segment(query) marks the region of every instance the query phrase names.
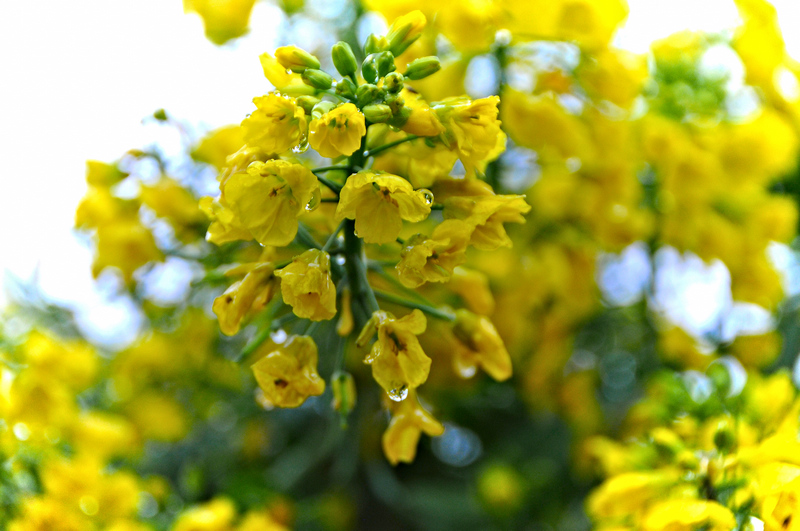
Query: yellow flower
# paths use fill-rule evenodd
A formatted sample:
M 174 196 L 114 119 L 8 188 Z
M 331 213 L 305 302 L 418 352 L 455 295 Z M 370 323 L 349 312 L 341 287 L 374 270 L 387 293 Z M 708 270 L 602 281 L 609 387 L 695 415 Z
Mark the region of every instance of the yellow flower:
M 414 389 L 425 382 L 429 374 L 431 359 L 426 356 L 416 336 L 424 332 L 428 323 L 420 310 L 415 309 L 409 314 L 399 319 L 387 312 L 379 310 L 375 312 L 357 339 L 357 346 L 363 346 L 377 330 L 378 338 L 364 362 L 372 366 L 373 377 L 394 401 L 404 400 L 410 389 Z
M 430 147 L 423 139 L 416 139 L 399 145 L 378 155 L 372 168 L 407 178 L 412 184 L 414 188 L 427 188 L 433 186 L 437 180 L 448 175 L 452 169 L 457 159 L 457 154 L 439 142 Z M 390 142 L 402 138 L 401 134 L 391 133 L 392 134 L 376 135 L 375 142 L 370 135 L 369 145 L 380 143 Z M 369 130 L 371 135 L 378 128 L 374 126 Z
M 196 12 L 203 20 L 206 37 L 215 44 L 220 45 L 231 39 L 242 36 L 248 31 L 249 19 L 255 0 L 184 0 L 184 12 Z
M 488 276 L 483 272 L 463 267 L 456 267 L 453 271 L 452 277 L 447 287 L 462 298 L 470 310 L 481 315 L 489 315 L 494 312 L 495 302 L 489 284 Z
M 675 470 L 660 469 L 638 472 L 628 472 L 620 474 L 608 479 L 588 496 L 586 503 L 587 512 L 593 520 L 598 520 L 610 518 L 635 517 L 642 514 L 650 502 L 663 497 L 669 489 L 677 483 L 679 478 L 679 472 Z
M 323 394 L 325 387 L 325 383 L 317 372 L 317 363 L 318 359 L 317 346 L 311 338 L 306 336 L 290 336 L 284 343 L 262 357 L 251 366 L 256 379 L 267 400 L 276 406 L 288 408 L 300 406 L 310 396 L 317 396 Z
M 314 249 L 309 249 L 300 255 L 293 258 L 292 263 L 282 269 L 275 272 L 275 276 L 281 277 L 281 290 L 284 302 L 292 306 L 295 315 L 315 321 L 332 319 L 336 313 L 336 288 L 331 278 L 330 271 L 330 258 L 327 252 Z
M 306 212 L 306 206 L 320 193 L 318 180 L 306 167 L 281 160 L 270 160 L 266 162 L 254 162 L 249 165 L 246 172 L 236 173 L 221 185 L 223 198 L 236 216 L 239 225 L 250 233 L 261 245 L 286 246 L 294 239 L 298 229 L 297 218 Z
M 116 164 L 110 164 L 98 161 L 90 160 L 86 162 L 86 183 L 92 186 L 110 186 L 115 184 L 129 175 L 121 171 Z
M 206 236 L 207 241 L 220 245 L 229 242 L 239 240 L 250 240 L 252 237 L 249 231 L 240 226 L 240 224 L 234 213 L 230 208 L 222 196 L 217 198 L 207 197 L 201 198 L 199 202 L 199 208 L 212 222 L 208 228 Z
M 134 271 L 149 262 L 164 260 L 161 252 L 156 246 L 152 233 L 136 219 L 130 220 L 121 220 L 98 227 L 97 234 L 97 249 L 94 261 L 92 265 L 92 273 L 96 277 L 107 267 L 115 267 L 120 270 L 126 282 L 132 281 Z
M 736 520 L 732 512 L 727 508 L 714 501 L 683 499 L 673 499 L 658 503 L 649 510 L 643 520 L 642 531 L 693 531 L 700 528 L 710 531 L 728 531 L 736 528 Z
M 189 429 L 189 422 L 187 413 L 181 404 L 164 392 L 149 391 L 136 397 L 127 407 L 128 417 L 138 427 L 141 434 L 144 438 L 161 441 L 172 442 L 182 439 Z
M 139 194 L 142 203 L 153 210 L 158 217 L 166 219 L 175 230 L 178 237 L 182 239 L 189 239 L 196 235 L 195 229 L 206 222 L 206 217 L 200 209 L 196 198 L 184 187 L 174 180 L 167 177 L 162 177 L 152 186 L 142 185 Z
M 307 124 L 305 113 L 293 98 L 274 93 L 258 97 L 252 99 L 257 108 L 252 114 L 243 120 L 241 126 L 243 130 L 244 139 L 247 145 L 257 147 L 269 154 L 279 154 L 297 146 L 306 134 Z
M 505 148 L 505 135 L 500 128 L 501 123 L 497 118 L 499 97 L 493 96 L 473 101 L 466 97 L 450 98 L 434 105 L 435 110 L 446 130 L 445 136 L 447 141 L 457 152 L 469 172 L 480 164 L 500 155 Z
M 454 323 L 453 332 L 458 341 L 458 347 L 454 353 L 454 365 L 457 372 L 463 377 L 468 378 L 475 374 L 477 365 L 481 367 L 494 379 L 500 381 L 508 379 L 512 373 L 512 363 L 504 344 L 492 322 L 486 317 L 477 315 L 465 309 L 458 309 L 456 313 L 456 319 Z
M 512 243 L 505 230 L 503 223 L 511 222 L 520 223 L 526 222 L 522 215 L 530 211 L 531 207 L 525 201 L 525 196 L 519 195 L 482 195 L 466 197 L 452 197 L 445 200 L 444 216 L 447 220 L 452 218 L 464 220 L 475 227 L 469 243 L 480 250 L 494 250 L 500 247 L 511 247 Z
M 339 203 L 335 215 L 337 220 L 355 219 L 355 228 L 358 236 L 368 243 L 387 243 L 396 239 L 402 228 L 402 220 L 414 222 L 422 221 L 429 215 L 432 199 L 422 191 L 415 191 L 409 182 L 399 176 L 366 170 L 350 176 L 341 191 Z
M 444 426 L 422 407 L 418 399 L 415 391 L 411 391 L 410 396 L 397 406 L 390 423 L 382 438 L 382 443 L 384 454 L 392 465 L 397 465 L 400 461 L 408 463 L 413 462 L 416 454 L 416 449 L 421 433 L 424 432 L 430 436 L 441 436 L 444 432 Z
M 335 158 L 343 155 L 348 156 L 360 148 L 362 138 L 366 133 L 365 116 L 351 103 L 346 103 L 326 113 L 320 117 L 313 119 L 310 125 L 309 142 L 312 148 L 324 157 Z
M 219 321 L 220 330 L 227 335 L 235 335 L 239 330 L 242 322 L 245 317 L 262 309 L 272 298 L 277 290 L 277 281 L 275 280 L 274 265 L 268 262 L 248 264 L 248 270 L 243 279 L 233 284 L 221 295 L 214 300 L 212 311 L 216 314 Z
M 268 53 L 263 53 L 259 57 L 263 72 L 268 81 L 281 93 L 293 96 L 308 95 L 312 95 L 316 92 L 314 88 L 304 83 L 300 74 L 288 72 L 286 68 L 279 63 L 277 59 Z
M 450 278 L 455 267 L 463 263 L 466 259 L 466 249 L 472 230 L 471 225 L 459 220 L 447 220 L 437 226 L 430 237 L 419 234 L 408 239 L 401 253 L 401 259 L 396 268 L 401 282 L 408 287 L 415 288 L 427 282 L 447 282 Z
M 415 40 L 419 38 L 426 25 L 427 20 L 424 14 L 420 10 L 415 10 L 395 19 L 388 30 L 386 38 L 389 48 L 393 55 L 398 56 L 410 46 Z
M 401 93 L 405 103 L 405 106 L 411 110 L 411 114 L 406 122 L 400 129 L 407 133 L 422 136 L 436 136 L 446 131 L 434 110 L 423 100 L 421 96 L 412 92 L 405 88 Z
M 236 509 L 234 503 L 225 498 L 216 498 L 206 503 L 198 506 L 192 507 L 181 514 L 174 524 L 173 531 L 230 531 L 236 516 Z
M 212 165 L 221 171 L 226 165 L 227 158 L 241 148 L 245 144 L 241 125 L 232 125 L 217 129 L 208 133 L 191 152 L 192 159 Z
M 294 72 L 298 72 L 302 73 L 306 68 L 319 69 L 320 67 L 319 60 L 308 52 L 294 45 L 278 47 L 275 52 L 275 57 L 279 64 L 285 68 Z

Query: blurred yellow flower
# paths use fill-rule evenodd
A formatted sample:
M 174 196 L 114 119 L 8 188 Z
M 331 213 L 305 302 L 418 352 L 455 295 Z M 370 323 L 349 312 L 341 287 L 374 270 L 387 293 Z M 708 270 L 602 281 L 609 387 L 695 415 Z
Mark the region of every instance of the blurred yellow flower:
M 220 330 L 227 335 L 235 335 L 239 330 L 242 322 L 247 316 L 260 310 L 269 302 L 277 291 L 278 285 L 274 271 L 274 265 L 269 262 L 248 264 L 248 270 L 242 280 L 233 284 L 221 295 L 215 299 L 212 308 L 219 321 Z
M 206 37 L 215 44 L 220 45 L 234 38 L 240 37 L 248 32 L 249 19 L 255 0 L 183 0 L 184 12 L 196 12 L 202 19 L 204 24 Z
M 460 376 L 468 378 L 474 375 L 477 367 L 481 366 L 494 380 L 501 381 L 508 379 L 512 374 L 512 363 L 503 341 L 491 321 L 486 317 L 477 315 L 465 309 L 458 309 L 456 313 L 456 317 L 453 327 L 454 336 L 458 340 L 453 359 L 456 371 Z
M 308 397 L 321 395 L 325 389 L 325 382 L 317 372 L 317 346 L 310 337 L 302 336 L 291 336 L 282 344 L 277 346 L 252 365 L 254 375 L 267 400 L 278 407 L 292 408 L 300 406 Z
M 396 407 L 389 425 L 382 438 L 382 444 L 385 455 L 392 465 L 396 465 L 400 462 L 413 462 L 421 433 L 423 432 L 430 436 L 438 436 L 444 434 L 444 426 L 425 410 L 419 402 L 416 392 L 412 390 L 407 398 Z
M 415 288 L 427 282 L 447 282 L 450 278 L 455 267 L 463 263 L 466 259 L 466 249 L 472 230 L 471 225 L 459 220 L 446 220 L 435 227 L 431 237 L 418 234 L 407 240 L 401 252 L 401 258 L 396 267 L 401 282 L 408 287 Z
M 445 200 L 444 215 L 445 219 L 459 219 L 474 227 L 469 244 L 480 250 L 494 250 L 500 247 L 512 247 L 512 242 L 505 230 L 503 224 L 508 222 L 519 223 L 525 223 L 523 215 L 530 211 L 531 207 L 525 201 L 525 196 L 519 195 L 479 195 L 481 196 L 452 197 Z

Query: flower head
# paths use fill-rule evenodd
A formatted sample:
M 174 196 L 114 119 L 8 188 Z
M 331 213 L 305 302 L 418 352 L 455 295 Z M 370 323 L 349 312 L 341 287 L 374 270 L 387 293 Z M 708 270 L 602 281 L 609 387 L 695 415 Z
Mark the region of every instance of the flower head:
M 398 405 L 389 426 L 382 436 L 382 444 L 384 453 L 389 461 L 394 465 L 402 461 L 408 463 L 413 462 L 416 452 L 416 448 L 422 431 L 430 436 L 441 436 L 444 432 L 444 426 L 422 407 L 415 392 L 411 391 L 408 398 Z
M 469 377 L 473 375 L 477 366 L 481 366 L 491 377 L 498 381 L 508 380 L 512 373 L 512 367 L 511 360 L 503 342 L 491 321 L 486 317 L 477 315 L 467 310 L 461 309 L 456 311 L 456 318 L 453 330 L 454 334 L 458 341 L 458 345 L 454 357 L 454 364 L 458 373 L 464 377 Z
M 276 271 L 275 275 L 281 278 L 281 290 L 284 301 L 292 307 L 295 314 L 299 317 L 316 321 L 331 319 L 336 313 L 336 289 L 330 275 L 330 258 L 327 252 L 314 249 L 310 249 L 293 259 L 292 263 L 280 270 Z
M 317 396 L 323 394 L 325 387 L 325 383 L 317 372 L 318 353 L 316 345 L 310 337 L 304 336 L 291 336 L 283 343 L 251 365 L 256 379 L 266 398 L 272 403 L 280 407 L 296 407 L 300 405 L 310 396 Z
M 257 108 L 250 116 L 244 119 L 241 125 L 244 133 L 244 140 L 250 146 L 258 147 L 267 153 L 276 154 L 282 153 L 297 146 L 306 133 L 307 123 L 304 111 L 293 98 L 274 93 L 254 98 L 253 101 Z
M 504 228 L 503 223 L 509 222 L 524 223 L 523 215 L 532 209 L 525 201 L 525 196 L 519 195 L 484 195 L 478 196 L 448 198 L 445 202 L 444 217 L 449 218 L 461 219 L 475 226 L 469 244 L 481 250 L 494 250 L 500 247 L 511 247 L 512 243 Z
M 421 311 L 415 309 L 409 314 L 399 319 L 384 311 L 376 311 L 357 339 L 357 346 L 363 346 L 377 330 L 378 338 L 364 362 L 372 366 L 373 377 L 387 392 L 392 400 L 399 401 L 405 398 L 409 389 L 413 389 L 424 383 L 427 379 L 432 360 L 425 355 L 416 336 L 426 331 L 427 320 Z
M 360 147 L 362 138 L 366 133 L 365 117 L 353 103 L 346 103 L 335 108 L 312 121 L 310 125 L 309 143 L 321 156 L 332 158 L 351 155 Z
M 401 252 L 401 259 L 396 267 L 401 282 L 408 287 L 415 288 L 427 282 L 444 282 L 448 281 L 455 268 L 466 260 L 466 249 L 472 230 L 471 225 L 459 220 L 446 220 L 435 228 L 431 236 L 417 235 L 407 240 L 404 248 Z
M 319 184 L 315 176 L 304 166 L 280 160 L 270 160 L 266 162 L 252 162 L 245 172 L 240 172 L 232 175 L 221 185 L 223 197 L 237 218 L 235 224 L 248 231 L 262 245 L 286 246 L 295 238 L 298 228 L 298 217 L 306 212 L 306 207 L 319 192 Z
M 261 309 L 271 300 L 277 289 L 273 263 L 268 262 L 249 264 L 248 271 L 242 280 L 233 284 L 221 295 L 214 300 L 212 311 L 216 314 L 219 321 L 220 330 L 227 335 L 235 335 L 239 330 L 242 322 L 248 315 Z
M 500 155 L 505 148 L 505 135 L 500 128 L 501 123 L 498 119 L 498 107 L 499 99 L 496 95 L 474 101 L 464 97 L 456 98 L 450 98 L 436 104 L 434 108 L 446 130 L 445 135 L 446 139 L 455 149 L 468 171 Z
M 402 228 L 402 220 L 415 222 L 422 221 L 429 215 L 431 198 L 421 191 L 415 191 L 408 181 L 398 176 L 371 171 L 363 171 L 349 177 L 341 191 L 339 204 L 336 211 L 336 219 L 340 221 L 345 218 L 355 219 L 356 232 L 366 243 L 387 243 L 396 239 Z

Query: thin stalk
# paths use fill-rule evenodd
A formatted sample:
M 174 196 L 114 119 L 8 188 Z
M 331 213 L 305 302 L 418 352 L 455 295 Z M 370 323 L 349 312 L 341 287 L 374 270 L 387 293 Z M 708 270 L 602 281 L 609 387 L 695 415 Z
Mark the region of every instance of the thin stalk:
M 411 141 L 420 137 L 416 135 L 408 135 L 407 137 L 379 146 L 371 150 L 364 152 L 364 158 L 373 157 L 378 154 L 384 151 L 403 143 Z
M 418 309 L 427 314 L 437 318 L 451 322 L 455 320 L 455 315 L 451 312 L 443 309 L 437 308 L 431 306 L 410 301 L 389 293 L 379 291 L 375 291 L 374 295 L 381 300 L 413 309 Z

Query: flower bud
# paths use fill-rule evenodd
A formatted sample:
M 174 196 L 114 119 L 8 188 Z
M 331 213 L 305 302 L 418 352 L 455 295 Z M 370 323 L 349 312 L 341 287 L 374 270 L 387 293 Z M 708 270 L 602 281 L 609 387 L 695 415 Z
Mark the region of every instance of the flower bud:
M 362 64 L 361 69 L 362 75 L 365 81 L 372 84 L 376 84 L 379 78 L 377 67 L 374 60 L 374 56 L 371 54 L 366 58 Z
M 353 98 L 356 93 L 357 87 L 353 81 L 348 78 L 345 78 L 338 82 L 337 81 L 336 89 L 336 93 L 349 99 Z
M 399 94 L 389 93 L 384 99 L 384 103 L 390 107 L 393 114 L 397 114 L 400 110 L 404 106 L 405 102 L 404 98 Z
M 318 98 L 313 96 L 305 95 L 297 98 L 296 99 L 297 104 L 304 110 L 307 115 L 311 114 L 313 107 L 322 101 Z
M 400 17 L 394 21 L 389 29 L 386 39 L 388 45 L 387 47 L 396 57 L 402 53 L 419 38 L 427 22 L 424 14 L 421 11 L 417 10 Z
M 335 108 L 337 104 L 327 101 L 321 101 L 317 104 L 313 106 L 311 114 L 313 118 L 317 119 Z
M 335 67 L 342 76 L 349 76 L 353 74 L 357 71 L 357 61 L 350 45 L 342 41 L 338 41 L 332 48 L 332 59 Z
M 384 78 L 384 88 L 392 93 L 399 93 L 403 89 L 404 85 L 404 76 L 396 72 L 392 72 L 387 74 Z
M 402 128 L 409 120 L 412 115 L 412 111 L 409 107 L 403 106 L 405 107 L 400 108 L 398 112 L 387 123 L 392 126 L 398 128 Z
M 333 80 L 331 76 L 322 70 L 308 68 L 302 72 L 301 77 L 304 83 L 317 89 L 324 90 L 331 88 Z
M 333 393 L 333 409 L 345 416 L 354 409 L 356 401 L 356 389 L 354 380 L 351 374 L 346 372 L 336 371 L 333 375 L 331 381 L 331 385 Z
M 441 65 L 437 56 L 429 56 L 416 59 L 409 64 L 405 74 L 405 78 L 413 80 L 419 80 L 429 76 L 437 72 L 441 69 Z
M 358 87 L 356 94 L 357 102 L 360 107 L 367 105 L 379 100 L 383 97 L 384 92 L 374 84 L 365 84 Z
M 385 50 L 389 45 L 384 37 L 379 37 L 373 34 L 371 34 L 367 39 L 364 46 L 364 51 L 367 55 Z
M 302 73 L 306 68 L 320 69 L 320 62 L 316 57 L 305 51 L 295 46 L 283 46 L 275 50 L 275 57 L 281 66 L 297 73 Z
M 395 71 L 396 67 L 394 59 L 394 55 L 390 52 L 386 51 L 375 54 L 375 63 L 379 77 L 383 77 L 390 73 Z
M 392 117 L 392 110 L 388 105 L 382 104 L 371 104 L 362 108 L 362 113 L 365 115 L 366 119 L 373 123 L 383 123 Z

